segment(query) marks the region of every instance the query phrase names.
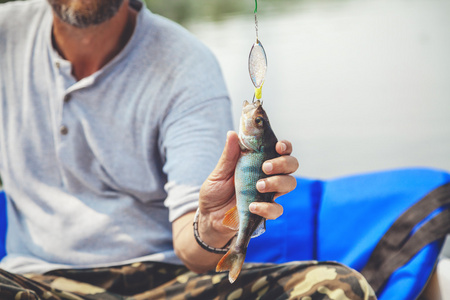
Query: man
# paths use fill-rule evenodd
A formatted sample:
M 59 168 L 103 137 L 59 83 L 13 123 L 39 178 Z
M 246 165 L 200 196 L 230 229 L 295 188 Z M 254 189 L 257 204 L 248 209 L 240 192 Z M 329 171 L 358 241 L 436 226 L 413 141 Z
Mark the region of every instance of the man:
M 195 275 L 214 269 L 221 255 L 204 250 L 194 238 L 193 219 L 198 206 L 198 235 L 211 248 L 222 248 L 236 233 L 221 224 L 225 212 L 235 204 L 233 174 L 239 154 L 238 138 L 235 132 L 226 133 L 231 127 L 229 101 L 220 71 L 211 53 L 183 29 L 143 8 L 141 2 L 133 0 L 33 0 L 5 4 L 0 9 L 0 85 L 0 168 L 8 201 L 8 220 L 7 255 L 0 264 L 0 298 L 13 299 L 119 299 L 130 296 L 140 299 L 180 296 L 206 299 L 230 295 L 247 299 L 265 294 L 268 300 L 275 295 L 292 298 L 316 294 L 313 278 L 341 283 L 339 292 L 357 299 L 370 296 L 370 288 L 360 275 L 338 264 L 298 263 L 283 266 L 247 265 L 234 285 L 228 284 L 226 274 Z M 275 146 L 281 157 L 265 162 L 262 170 L 270 176 L 256 184 L 260 192 L 274 192 L 281 195 L 295 189 L 295 180 L 291 175 L 298 167 L 298 161 L 289 155 L 293 149 L 289 142 L 283 140 Z M 251 208 L 252 212 L 274 220 L 282 214 L 282 207 L 275 203 L 259 203 Z M 337 294 L 324 285 L 321 294 Z

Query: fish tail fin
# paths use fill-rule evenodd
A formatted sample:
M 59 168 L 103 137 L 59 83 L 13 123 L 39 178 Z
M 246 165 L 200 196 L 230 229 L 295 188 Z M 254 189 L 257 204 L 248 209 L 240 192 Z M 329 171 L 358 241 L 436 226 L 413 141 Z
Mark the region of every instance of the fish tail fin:
M 234 247 L 233 247 L 224 255 L 217 265 L 216 270 L 216 272 L 225 271 L 229 271 L 229 279 L 230 283 L 233 283 L 237 278 L 242 268 L 245 258 L 245 253 L 243 253 L 236 251 Z

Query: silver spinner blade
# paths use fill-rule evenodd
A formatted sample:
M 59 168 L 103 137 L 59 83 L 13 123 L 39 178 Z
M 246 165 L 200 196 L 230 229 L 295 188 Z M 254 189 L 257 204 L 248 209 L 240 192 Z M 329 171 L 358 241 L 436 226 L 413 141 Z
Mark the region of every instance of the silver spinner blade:
M 260 88 L 264 82 L 266 72 L 267 68 L 267 59 L 265 51 L 260 41 L 256 40 L 252 47 L 249 55 L 249 59 L 248 63 L 249 71 L 250 76 L 255 88 Z

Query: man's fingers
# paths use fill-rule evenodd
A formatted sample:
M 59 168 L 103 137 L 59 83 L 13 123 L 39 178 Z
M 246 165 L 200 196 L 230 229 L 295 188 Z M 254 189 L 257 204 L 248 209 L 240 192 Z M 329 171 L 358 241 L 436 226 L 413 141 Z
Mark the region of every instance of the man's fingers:
M 289 141 L 283 140 L 282 141 L 278 141 L 275 148 L 278 154 L 283 155 L 290 155 L 292 152 L 292 145 Z
M 276 174 L 289 174 L 293 173 L 298 169 L 299 165 L 298 161 L 295 157 L 286 155 L 285 156 L 281 156 L 267 161 L 263 164 L 262 168 L 265 174 L 269 175 Z
M 292 145 L 289 141 L 283 140 L 278 142 L 275 147 L 276 151 L 282 156 L 264 162 L 262 169 L 266 175 L 273 175 L 258 181 L 256 185 L 259 192 L 263 193 L 274 192 L 275 194 L 275 198 L 294 190 L 297 184 L 295 177 L 288 175 L 293 173 L 298 169 L 299 164 L 296 158 L 291 156 L 292 150 Z M 280 204 L 273 202 L 270 203 L 266 202 L 254 202 L 249 205 L 250 212 L 261 216 L 267 219 L 275 219 L 283 214 L 283 208 Z
M 283 207 L 279 204 L 274 202 L 270 203 L 266 202 L 254 202 L 250 204 L 249 208 L 250 212 L 261 216 L 267 219 L 272 219 L 270 220 L 276 219 L 282 215 L 283 213 Z
M 284 140 L 278 141 L 275 148 L 276 148 L 277 153 L 282 156 L 267 161 L 263 164 L 262 168 L 265 174 L 269 175 L 278 174 L 289 174 L 293 173 L 298 169 L 299 165 L 298 161 L 295 157 L 289 156 L 292 152 L 292 145 L 289 141 Z
M 275 192 L 277 193 L 277 196 L 285 194 L 290 192 L 296 188 L 297 182 L 294 176 L 286 175 L 276 175 L 259 180 L 256 185 L 258 191 L 262 193 Z

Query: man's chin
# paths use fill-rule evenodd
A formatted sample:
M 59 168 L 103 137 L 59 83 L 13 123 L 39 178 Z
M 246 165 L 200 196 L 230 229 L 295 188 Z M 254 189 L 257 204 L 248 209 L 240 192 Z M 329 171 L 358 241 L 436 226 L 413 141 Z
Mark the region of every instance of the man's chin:
M 97 0 L 96 4 L 91 7 L 80 5 L 70 5 L 72 1 L 78 1 L 76 0 L 63 1 L 61 0 L 48 0 L 48 1 L 57 17 L 65 23 L 77 28 L 85 28 L 101 24 L 109 20 L 116 15 L 124 0 Z

